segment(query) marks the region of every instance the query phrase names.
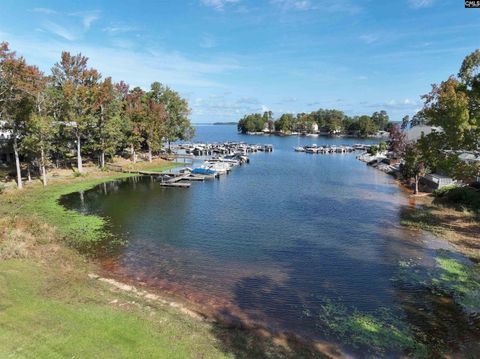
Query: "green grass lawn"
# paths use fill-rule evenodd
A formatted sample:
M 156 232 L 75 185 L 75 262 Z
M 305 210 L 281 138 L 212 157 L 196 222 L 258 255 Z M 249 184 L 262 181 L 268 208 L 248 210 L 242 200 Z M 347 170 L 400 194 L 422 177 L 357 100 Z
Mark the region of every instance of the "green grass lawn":
M 131 170 L 142 170 L 156 172 L 162 172 L 170 170 L 183 165 L 188 165 L 180 162 L 156 161 L 153 162 L 144 162 L 130 163 L 124 166 L 123 165 L 124 169 Z
M 210 332 L 210 326 L 169 310 L 139 302 L 137 298 L 129 298 L 126 294 L 109 292 L 99 282 L 69 274 L 63 279 L 43 268 L 24 260 L 0 261 L 0 358 L 7 358 L 203 358 L 228 358 L 215 345 L 216 340 Z

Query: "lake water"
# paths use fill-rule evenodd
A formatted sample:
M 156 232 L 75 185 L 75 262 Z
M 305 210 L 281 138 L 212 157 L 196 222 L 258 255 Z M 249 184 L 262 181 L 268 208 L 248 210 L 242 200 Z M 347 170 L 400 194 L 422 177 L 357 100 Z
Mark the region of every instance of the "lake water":
M 300 137 L 247 136 L 237 134 L 235 126 L 198 126 L 195 140 L 213 142 L 234 141 L 274 144 L 274 153 L 252 153 L 249 164 L 237 167 L 228 175 L 216 180 L 192 184 L 190 189 L 162 188 L 148 176 L 101 185 L 80 195 L 76 193 L 63 197 L 61 201 L 66 207 L 107 217 L 113 233 L 128 239 L 128 245 L 101 261 L 106 275 L 147 285 L 171 297 L 185 301 L 196 310 L 226 322 L 266 328 L 276 333 L 289 332 L 311 340 L 333 343 L 346 353 L 362 356 L 372 352 L 371 344 L 352 343 L 334 323 L 339 323 L 348 327 L 352 322 L 343 323 L 332 311 L 354 318 L 378 318 L 407 329 L 409 335 L 419 337 L 433 350 L 463 356 L 471 350 L 478 350 L 478 325 L 466 319 L 448 299 L 432 295 L 421 286 L 400 284 L 395 279 L 398 275 L 400 261 L 414 260 L 427 268 L 433 265 L 435 253 L 442 248 L 450 249 L 447 244 L 430 236 L 402 228 L 399 223 L 401 209 L 415 204 L 392 178 L 355 159 L 356 154 L 311 155 L 293 152 L 293 147 L 310 143 L 325 144 L 356 144 L 359 139 L 343 139 Z M 393 345 L 381 351 L 381 355 L 398 356 L 404 350 Z

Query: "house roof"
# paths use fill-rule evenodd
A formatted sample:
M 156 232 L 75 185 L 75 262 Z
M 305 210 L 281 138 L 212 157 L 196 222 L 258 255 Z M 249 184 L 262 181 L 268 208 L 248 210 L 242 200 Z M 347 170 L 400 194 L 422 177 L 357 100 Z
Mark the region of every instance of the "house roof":
M 425 136 L 433 132 L 441 132 L 443 131 L 441 127 L 430 126 L 424 125 L 418 125 L 420 126 L 415 126 L 408 129 L 404 131 L 404 132 L 406 136 L 406 141 L 409 142 L 415 142 L 419 140 L 422 136 Z

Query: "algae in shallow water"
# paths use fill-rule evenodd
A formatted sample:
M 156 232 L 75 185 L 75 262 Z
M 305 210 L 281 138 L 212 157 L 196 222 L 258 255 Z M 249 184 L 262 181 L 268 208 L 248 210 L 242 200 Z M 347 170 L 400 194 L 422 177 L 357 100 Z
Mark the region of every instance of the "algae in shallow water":
M 435 265 L 432 269 L 427 269 L 421 266 L 413 260 L 400 262 L 400 271 L 396 280 L 406 283 L 422 286 L 426 288 L 432 293 L 442 296 L 451 296 L 457 305 L 459 305 L 466 314 L 480 314 L 480 265 L 461 260 L 451 252 L 446 250 L 438 250 L 435 257 Z
M 320 310 L 315 313 L 308 309 L 303 310 L 304 316 L 315 320 L 319 329 L 323 331 L 328 336 L 333 336 L 350 346 L 356 349 L 360 349 L 365 350 L 374 354 L 381 355 L 388 353 L 403 353 L 420 357 L 427 357 L 427 348 L 420 342 L 416 338 L 416 330 L 398 318 L 386 308 L 382 308 L 372 313 L 362 313 L 355 308 L 338 303 L 341 301 L 335 301 L 328 299 L 323 299 L 323 303 Z

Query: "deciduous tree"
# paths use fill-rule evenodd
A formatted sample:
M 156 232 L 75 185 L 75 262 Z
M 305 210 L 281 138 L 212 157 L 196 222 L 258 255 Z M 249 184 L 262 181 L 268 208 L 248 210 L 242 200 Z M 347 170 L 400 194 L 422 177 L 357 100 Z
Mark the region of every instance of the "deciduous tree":
M 94 115 L 95 103 L 95 89 L 101 76 L 95 69 L 87 67 L 88 58 L 80 54 L 72 55 L 68 52 L 62 52 L 61 58 L 60 62 L 56 63 L 52 69 L 52 78 L 54 82 L 54 86 L 59 90 L 62 96 L 62 102 L 60 103 L 62 120 L 66 122 L 73 131 L 76 140 L 77 148 L 77 167 L 79 172 L 83 172 L 82 151 L 82 140 L 84 140 L 95 125 L 96 120 Z
M 35 97 L 38 91 L 39 81 L 43 76 L 37 67 L 28 65 L 23 57 L 18 57 L 12 50 L 11 52 L 7 43 L 0 43 L 0 117 L 7 123 L 7 127 L 12 131 L 12 138 L 17 176 L 17 184 L 19 189 L 23 188 L 19 153 L 20 149 L 20 142 L 24 136 L 33 107 Z

